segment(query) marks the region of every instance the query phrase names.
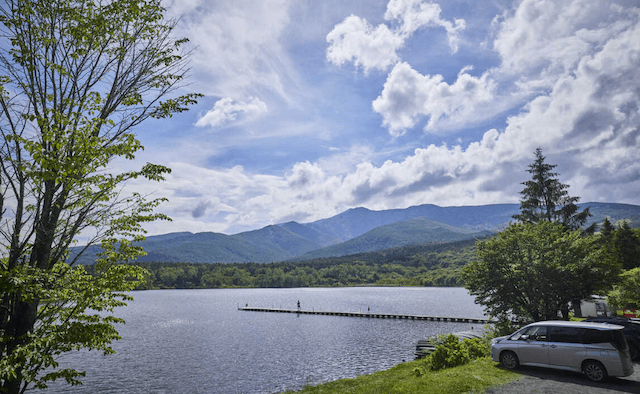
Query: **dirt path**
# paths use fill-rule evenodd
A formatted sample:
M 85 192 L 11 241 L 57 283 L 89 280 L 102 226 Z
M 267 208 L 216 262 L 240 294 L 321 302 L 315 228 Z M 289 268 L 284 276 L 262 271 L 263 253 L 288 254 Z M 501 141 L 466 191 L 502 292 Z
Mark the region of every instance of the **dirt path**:
M 590 381 L 582 375 L 575 373 L 530 367 L 521 367 L 515 371 L 523 376 L 520 380 L 504 386 L 488 389 L 484 394 L 527 394 L 531 393 L 540 394 L 598 394 L 629 393 L 640 394 L 640 363 L 634 363 L 634 374 L 624 378 L 610 378 L 603 383 L 595 383 Z M 502 368 L 498 364 L 496 368 Z

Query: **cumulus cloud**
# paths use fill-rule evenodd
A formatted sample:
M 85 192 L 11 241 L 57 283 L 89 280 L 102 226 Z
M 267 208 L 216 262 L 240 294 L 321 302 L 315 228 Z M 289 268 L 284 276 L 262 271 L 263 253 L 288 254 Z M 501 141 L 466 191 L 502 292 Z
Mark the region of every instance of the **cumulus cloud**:
M 351 29 L 359 34 L 360 40 L 352 40 L 346 45 L 350 33 L 339 35 L 344 41 L 331 40 L 327 58 L 337 64 L 352 61 L 366 71 L 372 68 L 385 70 L 394 65 L 379 97 L 373 101 L 373 110 L 382 116 L 382 123 L 392 136 L 398 136 L 426 120 L 424 130 L 428 132 L 454 131 L 468 125 L 490 119 L 507 110 L 521 106 L 536 96 L 547 94 L 558 81 L 574 74 L 584 58 L 598 52 L 611 40 L 631 28 L 637 21 L 637 11 L 614 3 L 585 0 L 525 0 L 493 19 L 492 49 L 500 56 L 501 63 L 476 77 L 469 72 L 472 67 L 464 67 L 453 82 L 445 81 L 441 75 L 423 75 L 397 57 L 396 52 L 416 29 L 425 26 L 440 26 L 446 29 L 452 51 L 457 50 L 460 33 L 466 25 L 463 20 L 446 21 L 440 18 L 440 7 L 436 4 L 426 3 L 419 0 L 390 0 L 384 19 L 400 21 L 400 26 L 393 30 L 386 29 L 387 35 L 401 37 L 399 41 L 376 39 L 374 32 L 383 30 L 381 25 L 376 29 Z M 376 43 L 375 51 L 365 51 L 367 39 Z M 341 30 L 344 26 L 340 23 L 330 35 Z M 341 57 L 328 57 L 339 52 Z
M 467 73 L 472 68 L 465 68 L 459 73 L 456 82 L 450 85 L 444 82 L 442 75 L 424 76 L 412 69 L 409 64 L 403 62 L 397 64 L 388 76 L 381 94 L 372 104 L 374 111 L 380 113 L 383 118 L 383 125 L 387 127 L 392 135 L 396 136 L 401 135 L 408 129 L 414 127 L 416 123 L 426 116 L 430 118 L 425 130 L 435 130 L 440 121 L 444 118 L 453 119 L 453 122 L 464 119 L 468 122 L 480 108 L 493 104 L 495 85 L 486 75 L 475 77 Z
M 365 19 L 351 15 L 335 27 L 327 36 L 327 41 L 331 44 L 327 50 L 327 59 L 334 64 L 340 66 L 345 63 L 353 61 L 356 67 L 362 67 L 366 73 L 372 69 L 386 70 L 391 65 L 398 61 L 396 50 L 403 45 L 404 39 L 398 34 L 393 32 L 385 25 L 380 25 L 374 28 Z
M 517 8 L 507 11 L 493 21 L 496 30 L 493 48 L 501 57 L 500 72 L 510 76 L 522 76 L 520 83 L 543 87 L 547 87 L 553 84 L 557 76 L 572 71 L 578 64 L 581 58 L 592 53 L 613 37 L 629 27 L 633 23 L 625 9 L 611 2 L 584 0 L 561 0 L 557 1 L 525 0 Z
M 316 164 L 312 164 L 307 161 L 306 162 L 298 163 L 294 166 L 290 174 L 286 176 L 288 186 L 294 189 L 307 187 L 322 181 L 326 177 L 324 172 L 320 166 Z
M 556 164 L 562 182 L 571 185 L 570 194 L 581 197 L 583 201 L 610 201 L 636 203 L 640 188 L 640 42 L 640 10 L 633 7 L 618 7 L 612 2 L 602 2 L 525 0 L 495 20 L 494 48 L 503 61 L 496 68 L 476 77 L 470 68 L 463 68 L 452 83 L 437 75 L 422 75 L 405 62 L 395 61 L 381 94 L 373 105 L 391 132 L 397 135 L 429 116 L 427 127 L 436 130 L 442 123 L 483 118 L 479 112 L 497 113 L 491 107 L 505 97 L 525 90 L 527 101 L 519 95 L 520 111 L 509 117 L 504 127 L 488 129 L 481 138 L 467 146 L 431 145 L 417 149 L 403 159 L 375 164 L 374 152 L 365 147 L 354 147 L 350 152 L 336 151 L 332 156 L 294 164 L 282 175 L 259 175 L 238 167 L 227 169 L 206 169 L 182 163 L 171 164 L 173 171 L 164 183 L 161 195 L 171 198 L 163 211 L 174 217 L 173 230 L 242 231 L 289 220 L 310 221 L 328 217 L 353 207 L 362 206 L 372 209 L 387 209 L 429 203 L 445 206 L 517 202 L 523 181 L 529 177 L 525 170 L 532 161 L 535 149 L 541 146 L 550 163 Z M 198 216 L 215 220 L 215 227 L 192 217 Z M 214 190 L 217 201 L 206 204 Z M 497 87 L 513 81 L 510 90 Z M 566 51 L 559 57 L 556 49 Z
M 421 0 L 391 0 L 388 4 L 385 19 L 393 23 L 399 23 L 399 27 L 391 28 L 384 23 L 374 27 L 364 19 L 354 15 L 348 17 L 336 26 L 327 36 L 328 47 L 326 57 L 332 63 L 339 66 L 352 61 L 357 68 L 362 67 L 366 73 L 373 69 L 384 71 L 400 60 L 396 52 L 415 31 L 423 27 L 442 27 L 446 30 L 450 48 L 454 53 L 458 50 L 460 32 L 466 27 L 463 19 L 456 19 L 454 23 L 440 18 L 441 9 L 438 4 L 426 3 Z
M 214 107 L 198 120 L 195 125 L 199 127 L 209 126 L 213 128 L 219 127 L 227 123 L 242 119 L 252 119 L 267 112 L 267 105 L 256 97 L 252 97 L 250 102 L 236 102 L 228 96 L 217 101 L 214 105 Z

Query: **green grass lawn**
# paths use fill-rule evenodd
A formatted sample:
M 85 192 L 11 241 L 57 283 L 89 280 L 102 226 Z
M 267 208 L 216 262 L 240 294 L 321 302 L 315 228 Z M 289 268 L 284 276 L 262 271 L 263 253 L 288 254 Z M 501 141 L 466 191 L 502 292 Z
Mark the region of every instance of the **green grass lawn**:
M 443 394 L 468 393 L 483 393 L 488 387 L 504 384 L 518 379 L 520 375 L 502 368 L 486 356 L 462 366 L 435 371 L 428 370 L 424 360 L 419 360 L 403 363 L 384 371 L 358 377 L 354 379 L 344 379 L 315 386 L 306 387 L 295 393 L 308 394 L 335 393 L 371 394 L 376 393 L 386 394 L 399 393 Z

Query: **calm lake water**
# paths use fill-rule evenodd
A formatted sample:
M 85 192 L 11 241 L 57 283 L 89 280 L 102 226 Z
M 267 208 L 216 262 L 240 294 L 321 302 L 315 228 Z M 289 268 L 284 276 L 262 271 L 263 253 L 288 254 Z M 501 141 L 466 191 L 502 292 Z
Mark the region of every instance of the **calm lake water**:
M 302 388 L 306 384 L 315 384 L 384 370 L 404 361 L 412 360 L 417 341 L 435 334 L 482 329 L 478 324 L 271 313 L 239 311 L 237 306 L 269 307 L 295 309 L 298 299 L 304 310 L 342 311 L 366 311 L 369 307 L 372 312 L 484 318 L 483 312 L 464 288 L 401 288 L 360 287 L 350 288 L 163 290 L 133 292 L 135 300 L 115 313 L 128 322 L 118 327 L 123 340 L 114 343 L 115 355 L 104 356 L 96 352 L 75 352 L 64 356 L 62 364 L 87 371 L 82 386 L 74 387 L 59 383 L 51 384 L 46 393 L 273 393 Z

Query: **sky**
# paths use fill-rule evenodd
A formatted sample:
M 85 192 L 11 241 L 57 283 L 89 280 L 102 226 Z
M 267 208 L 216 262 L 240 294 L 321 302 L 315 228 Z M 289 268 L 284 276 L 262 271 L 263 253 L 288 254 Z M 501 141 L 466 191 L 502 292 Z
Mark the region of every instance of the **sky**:
M 158 208 L 174 220 L 147 224 L 148 235 L 182 231 L 232 234 L 290 221 L 305 223 L 329 217 L 355 207 L 382 210 L 425 204 L 448 206 L 518 203 L 536 148 L 541 147 L 548 163 L 555 164 L 561 182 L 570 185 L 569 195 L 580 197 L 582 202 L 640 203 L 640 0 L 527 0 L 523 1 L 319 0 L 166 0 L 167 16 L 179 19 L 175 34 L 189 39 L 192 50 L 190 80 L 182 92 L 199 92 L 205 96 L 189 111 L 164 120 L 149 120 L 136 131 L 145 149 L 134 161 L 115 165 L 138 167 L 149 161 L 173 169 L 164 182 L 131 181 L 125 188 L 169 199 Z

